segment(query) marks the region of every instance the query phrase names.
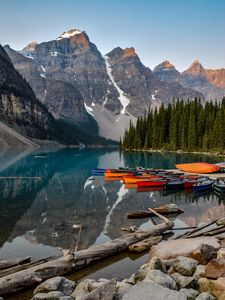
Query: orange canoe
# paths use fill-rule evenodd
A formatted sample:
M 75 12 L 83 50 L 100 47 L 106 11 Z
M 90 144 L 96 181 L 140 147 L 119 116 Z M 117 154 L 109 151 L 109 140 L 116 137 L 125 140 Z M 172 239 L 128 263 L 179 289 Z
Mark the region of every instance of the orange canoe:
M 197 173 L 213 173 L 219 171 L 219 168 L 214 165 L 208 163 L 200 162 L 196 162 L 198 163 L 181 164 L 176 164 L 175 166 L 182 171 L 186 172 Z
M 140 181 L 151 179 L 154 179 L 161 178 L 161 177 L 153 175 L 146 176 L 146 175 L 144 176 L 123 176 L 123 180 L 125 184 L 132 184 L 136 183 Z
M 105 172 L 104 175 L 104 177 L 109 178 L 114 178 L 112 177 L 118 178 L 122 178 L 122 177 L 127 175 L 129 173 L 119 173 L 121 172 L 115 173 L 109 172 Z

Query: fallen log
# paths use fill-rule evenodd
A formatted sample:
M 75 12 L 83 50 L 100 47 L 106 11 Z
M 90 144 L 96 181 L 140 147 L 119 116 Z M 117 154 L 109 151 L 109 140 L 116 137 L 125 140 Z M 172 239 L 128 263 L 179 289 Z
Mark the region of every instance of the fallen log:
M 225 229 L 224 225 L 219 225 L 221 226 L 217 226 L 216 228 L 211 228 L 205 231 L 197 232 L 194 234 L 188 236 L 185 238 L 192 238 L 202 236 L 209 236 L 213 235 L 213 233 L 218 231 L 218 230 L 222 228 L 223 229 L 225 230 Z
M 137 243 L 133 244 L 129 246 L 129 251 L 134 252 L 139 252 L 137 253 L 143 252 L 149 249 L 154 245 L 158 244 L 163 238 L 162 235 L 158 235 L 160 236 L 153 236 L 146 239 Z
M 168 204 L 155 208 L 154 207 L 154 211 L 162 215 L 179 214 L 183 213 L 183 209 L 182 211 L 177 205 L 173 204 Z M 129 219 L 144 218 L 155 216 L 155 215 L 152 211 L 146 210 L 138 210 L 140 211 L 136 211 L 127 213 L 126 217 Z
M 216 223 L 224 217 L 219 217 L 221 218 L 218 218 L 213 221 L 198 227 L 195 229 L 189 231 L 183 234 L 178 236 L 175 238 L 174 239 L 184 238 L 189 237 L 193 237 L 193 233 L 194 234 L 212 225 Z
M 67 256 L 58 258 L 30 268 L 25 270 L 20 271 L 10 275 L 0 278 L 0 296 L 16 292 L 29 287 L 36 285 L 44 280 L 55 276 L 68 274 L 90 264 L 95 261 L 104 258 L 114 255 L 127 250 L 130 245 L 138 242 L 151 236 L 156 236 L 160 235 L 165 231 L 171 229 L 174 225 L 173 221 L 168 224 L 163 223 L 152 227 L 146 230 L 139 230 L 134 233 L 131 233 L 109 242 L 102 244 L 93 246 L 87 249 L 78 251 L 75 253 L 71 253 Z
M 29 268 L 33 266 L 39 265 L 50 260 L 51 259 L 53 259 L 53 257 L 49 257 L 47 258 L 38 260 L 33 262 L 29 262 L 21 264 L 4 269 L 0 270 L 0 277 L 6 276 L 12 274 L 21 270 L 24 270 Z
M 30 257 L 25 257 L 7 260 L 1 260 L 0 263 L 0 270 L 2 270 L 13 267 L 19 265 L 26 264 L 24 263 L 29 263 L 31 261 L 31 257 L 29 256 Z

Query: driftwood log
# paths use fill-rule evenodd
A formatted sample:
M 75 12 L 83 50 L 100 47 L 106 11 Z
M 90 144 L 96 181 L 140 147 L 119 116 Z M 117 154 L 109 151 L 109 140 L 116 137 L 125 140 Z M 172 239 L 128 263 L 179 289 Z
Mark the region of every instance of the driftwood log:
M 154 245 L 158 244 L 163 238 L 162 235 L 158 235 L 160 236 L 152 236 L 144 240 L 137 243 L 133 244 L 129 246 L 129 251 L 133 252 L 137 252 L 140 253 L 145 251 L 149 249 Z
M 13 259 L 7 260 L 1 260 L 0 263 L 0 270 L 2 270 L 16 266 L 25 264 L 30 262 L 31 261 L 31 257 L 29 256 L 30 257 L 25 257 Z
M 177 206 L 174 204 L 168 204 L 155 208 L 154 207 L 154 211 L 162 215 L 179 214 L 183 213 L 183 210 L 182 210 Z M 149 210 L 138 210 L 140 211 L 135 211 L 127 213 L 126 217 L 129 219 L 144 218 L 148 218 L 156 215 L 151 211 Z
M 95 261 L 114 255 L 127 250 L 129 246 L 151 236 L 156 236 L 160 235 L 164 232 L 173 228 L 174 224 L 173 222 L 169 222 L 168 224 L 162 223 L 145 230 L 138 230 L 134 233 L 129 234 L 109 242 L 102 244 L 93 246 L 87 249 L 78 251 L 75 253 L 71 253 L 65 257 L 61 257 L 27 269 L 0 278 L 0 296 L 16 292 L 23 289 L 36 285 L 46 279 L 59 275 L 67 274 L 77 270 L 90 264 Z
M 204 235 L 208 235 L 206 233 L 211 231 L 214 229 L 210 228 L 209 230 L 202 232 L 202 230 L 212 225 L 216 224 L 221 220 L 225 217 L 224 216 L 220 216 L 222 217 L 216 219 L 211 222 L 208 223 L 201 226 L 199 226 L 195 229 L 189 231 L 185 233 L 180 235 L 173 239 L 185 238 L 189 238 L 203 235 L 204 232 Z M 216 228 L 220 228 L 219 226 Z

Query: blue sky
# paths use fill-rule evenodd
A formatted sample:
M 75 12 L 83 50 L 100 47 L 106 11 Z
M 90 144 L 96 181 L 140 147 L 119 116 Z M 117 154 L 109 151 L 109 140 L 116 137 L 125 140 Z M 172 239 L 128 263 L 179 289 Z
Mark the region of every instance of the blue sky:
M 152 68 L 165 59 L 169 60 L 181 71 L 187 68 L 194 60 L 199 59 L 206 68 L 218 68 L 225 67 L 225 0 L 0 0 L 0 44 L 8 44 L 15 49 L 21 49 L 28 43 L 32 41 L 42 42 L 54 39 L 64 31 L 73 28 L 78 28 L 87 32 L 91 41 L 96 44 L 99 50 L 104 54 L 119 46 L 123 48 L 133 46 L 144 64 Z

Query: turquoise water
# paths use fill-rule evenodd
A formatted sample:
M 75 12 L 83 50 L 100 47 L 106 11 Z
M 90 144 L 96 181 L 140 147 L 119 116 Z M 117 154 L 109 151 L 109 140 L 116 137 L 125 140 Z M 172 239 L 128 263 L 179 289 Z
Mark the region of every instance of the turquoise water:
M 118 237 L 124 234 L 119 228 L 134 225 L 144 227 L 151 226 L 153 223 L 147 219 L 137 220 L 129 220 L 125 218 L 127 212 L 152 207 L 171 202 L 176 203 L 185 212 L 175 219 L 176 226 L 180 227 L 187 226 L 194 226 L 199 223 L 211 220 L 225 213 L 223 197 L 217 195 L 212 192 L 195 196 L 190 192 L 173 192 L 167 195 L 162 191 L 137 193 L 135 189 L 126 189 L 120 181 L 110 182 L 104 182 L 102 177 L 91 177 L 91 168 L 99 167 L 138 166 L 165 168 L 174 168 L 174 163 L 197 161 L 202 161 L 216 162 L 217 158 L 202 156 L 154 153 L 132 153 L 126 152 L 122 154 L 115 150 L 103 149 L 96 150 L 92 149 L 63 149 L 58 151 L 42 150 L 31 153 L 0 153 L 0 177 L 39 177 L 18 179 L 12 178 L 0 178 L 0 259 L 6 259 L 21 256 L 31 256 L 33 260 L 61 254 L 61 249 L 67 249 L 74 248 L 78 243 L 78 249 L 82 249 L 94 244 L 104 242 Z M 112 276 L 112 274 L 126 276 L 133 271 L 132 266 L 127 269 L 127 264 L 119 263 L 120 259 L 113 258 L 106 266 L 98 265 L 97 276 Z M 81 224 L 82 228 L 79 242 L 77 239 L 79 230 L 71 228 L 75 224 Z M 136 256 L 120 257 L 123 262 L 138 260 Z M 139 256 L 139 260 L 144 263 L 146 258 Z M 83 276 L 92 273 L 88 270 Z M 153 222 L 159 222 L 155 218 Z

